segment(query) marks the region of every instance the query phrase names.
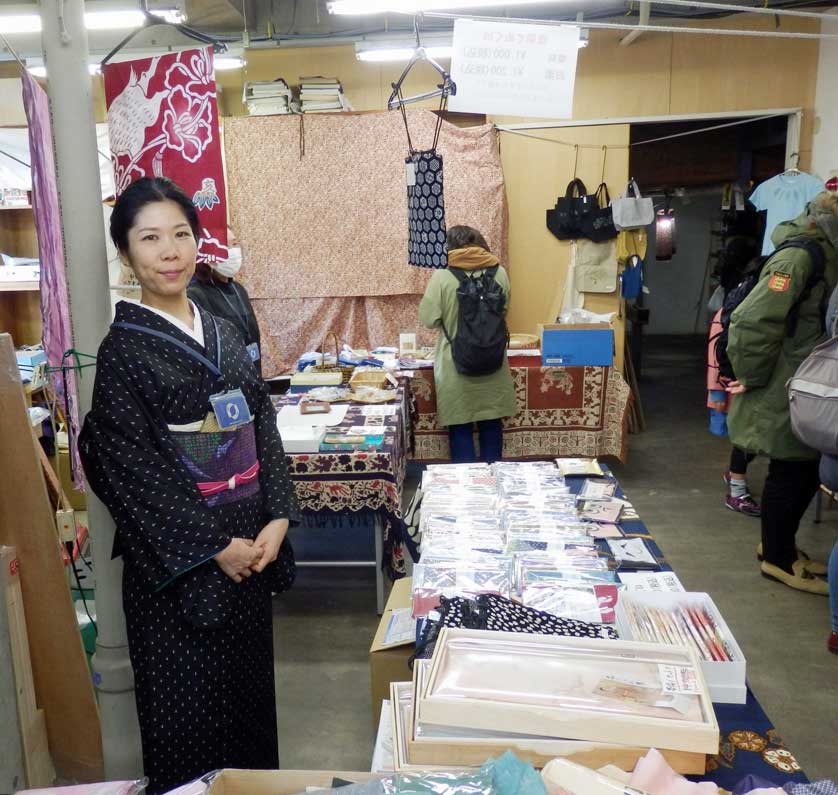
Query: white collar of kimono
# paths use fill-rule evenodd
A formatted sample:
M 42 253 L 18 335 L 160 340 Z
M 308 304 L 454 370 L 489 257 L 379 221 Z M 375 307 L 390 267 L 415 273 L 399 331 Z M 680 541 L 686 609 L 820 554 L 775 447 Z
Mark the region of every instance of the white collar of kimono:
M 176 317 L 162 310 L 147 305 L 135 299 L 129 298 L 122 298 L 121 300 L 140 306 L 147 310 L 156 314 L 170 323 L 194 340 L 204 348 L 205 342 L 203 324 L 199 310 L 191 300 L 189 302 L 192 307 L 194 317 L 193 328 L 191 328 Z

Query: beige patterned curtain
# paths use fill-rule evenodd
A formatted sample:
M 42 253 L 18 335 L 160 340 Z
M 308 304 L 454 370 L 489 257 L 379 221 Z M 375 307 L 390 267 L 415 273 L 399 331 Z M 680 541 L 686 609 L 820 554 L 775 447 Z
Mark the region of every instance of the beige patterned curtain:
M 396 344 L 399 332 L 418 330 L 416 310 L 431 272 L 407 265 L 407 206 L 404 159 L 408 151 L 404 127 L 399 113 L 379 113 L 233 118 L 225 122 L 225 145 L 231 222 L 245 255 L 242 279 L 250 294 L 262 328 L 265 352 L 264 371 L 269 375 L 291 366 L 302 351 L 319 348 L 326 332 L 334 329 L 342 341 L 353 345 Z M 444 123 L 438 149 L 444 160 L 446 225 L 467 224 L 481 230 L 495 253 L 505 262 L 507 245 L 506 203 L 497 134 L 491 125 L 463 128 Z M 430 146 L 437 117 L 427 110 L 413 110 L 407 114 L 415 147 Z

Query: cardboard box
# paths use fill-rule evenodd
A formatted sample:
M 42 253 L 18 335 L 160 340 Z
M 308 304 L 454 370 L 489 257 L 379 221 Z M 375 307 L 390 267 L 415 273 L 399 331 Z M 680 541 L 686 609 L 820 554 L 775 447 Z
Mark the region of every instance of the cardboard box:
M 614 330 L 609 324 L 549 324 L 540 326 L 542 358 L 542 366 L 612 366 L 614 357 Z
M 373 728 L 378 727 L 382 701 L 390 698 L 390 683 L 408 680 L 411 676 L 408 661 L 415 649 L 415 640 L 393 645 L 386 645 L 384 641 L 393 611 L 399 609 L 411 609 L 412 591 L 412 578 L 403 578 L 395 581 L 389 596 L 369 652 L 372 705 Z
M 306 792 L 308 787 L 323 789 L 330 789 L 334 778 L 361 783 L 383 776 L 366 772 L 281 770 L 273 771 L 226 769 L 218 773 L 208 787 L 206 795 L 295 795 Z
M 679 603 L 695 604 L 700 603 L 704 606 L 718 628 L 734 660 L 727 662 L 701 660 L 701 666 L 713 703 L 745 704 L 747 699 L 746 670 L 746 660 L 736 640 L 711 597 L 705 593 L 677 593 L 635 592 L 628 597 L 637 603 L 663 609 L 667 609 Z M 616 613 L 616 627 L 621 639 L 636 640 L 626 615 L 623 595 L 618 603 Z

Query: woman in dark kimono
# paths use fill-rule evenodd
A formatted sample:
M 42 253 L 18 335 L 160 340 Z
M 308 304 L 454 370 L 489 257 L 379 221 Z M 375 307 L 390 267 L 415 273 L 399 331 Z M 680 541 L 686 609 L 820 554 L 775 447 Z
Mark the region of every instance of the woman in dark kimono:
M 272 633 L 271 593 L 289 588 L 294 578 L 293 553 L 284 535 L 298 514 L 271 401 L 235 326 L 198 308 L 187 299 L 186 289 L 194 272 L 199 225 L 196 210 L 186 195 L 169 180 L 143 178 L 130 187 L 115 204 L 110 233 L 124 261 L 132 267 L 142 288 L 141 303 L 120 301 L 114 323 L 99 349 L 93 406 L 86 418 L 79 446 L 89 484 L 110 510 L 116 525 L 114 555 L 124 557 L 123 596 L 145 767 L 151 794 L 163 792 L 219 767 L 277 768 L 278 760 Z

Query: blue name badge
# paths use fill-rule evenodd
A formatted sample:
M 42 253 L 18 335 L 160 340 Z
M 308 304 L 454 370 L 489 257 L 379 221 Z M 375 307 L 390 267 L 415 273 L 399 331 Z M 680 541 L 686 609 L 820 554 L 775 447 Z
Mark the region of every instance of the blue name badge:
M 224 430 L 252 422 L 252 416 L 246 399 L 240 388 L 210 396 L 210 402 L 220 428 Z
M 258 343 L 254 343 L 249 344 L 246 348 L 247 352 L 250 357 L 251 361 L 256 362 L 260 361 L 260 352 Z

